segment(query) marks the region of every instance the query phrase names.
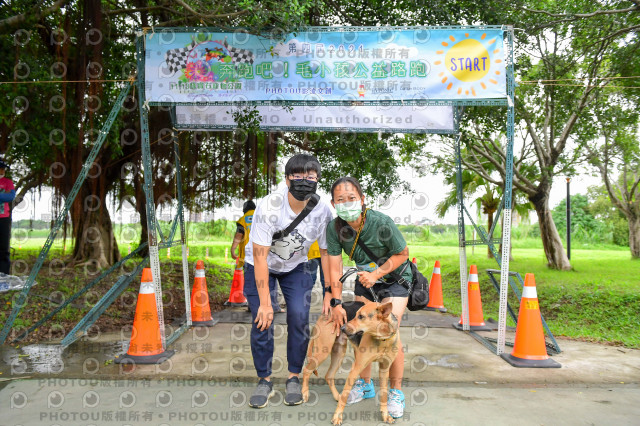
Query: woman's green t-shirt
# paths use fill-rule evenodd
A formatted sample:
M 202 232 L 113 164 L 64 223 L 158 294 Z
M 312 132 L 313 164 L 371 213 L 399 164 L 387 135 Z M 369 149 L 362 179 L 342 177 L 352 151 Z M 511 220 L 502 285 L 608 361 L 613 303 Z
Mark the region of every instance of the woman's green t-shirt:
M 392 219 L 385 214 L 374 210 L 367 210 L 366 221 L 359 237 L 366 246 L 376 255 L 380 258 L 387 258 L 402 251 L 407 245 L 403 236 Z M 335 223 L 337 219 L 333 219 L 329 224 L 326 232 L 328 254 L 334 256 L 341 255 L 343 250 L 349 256 L 355 241 L 355 233 L 347 224 L 341 231 L 341 238 L 339 238 Z M 372 271 L 377 266 L 371 263 L 378 259 L 370 259 L 358 244 L 354 249 L 353 259 L 359 269 Z M 412 281 L 411 267 L 407 266 L 402 275 L 408 282 Z M 394 272 L 399 275 L 408 260 L 397 268 Z M 394 280 L 389 275 L 385 275 L 383 279 L 390 282 Z

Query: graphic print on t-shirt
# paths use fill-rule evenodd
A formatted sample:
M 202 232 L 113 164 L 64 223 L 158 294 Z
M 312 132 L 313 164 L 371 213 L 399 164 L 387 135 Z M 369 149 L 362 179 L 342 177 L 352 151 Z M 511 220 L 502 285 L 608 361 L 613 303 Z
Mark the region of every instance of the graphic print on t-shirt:
M 289 235 L 283 238 L 272 243 L 270 251 L 276 255 L 280 258 L 284 260 L 288 260 L 292 258 L 295 253 L 304 249 L 304 245 L 303 244 L 306 240 L 295 228 Z

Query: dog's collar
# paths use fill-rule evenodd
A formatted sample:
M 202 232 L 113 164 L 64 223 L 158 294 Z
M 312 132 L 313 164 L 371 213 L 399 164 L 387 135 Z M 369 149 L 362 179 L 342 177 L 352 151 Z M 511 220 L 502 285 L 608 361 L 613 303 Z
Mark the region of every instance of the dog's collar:
M 383 338 L 378 339 L 381 341 L 385 341 L 392 338 L 397 334 L 397 330 L 395 331 L 390 335 L 386 338 L 382 339 Z

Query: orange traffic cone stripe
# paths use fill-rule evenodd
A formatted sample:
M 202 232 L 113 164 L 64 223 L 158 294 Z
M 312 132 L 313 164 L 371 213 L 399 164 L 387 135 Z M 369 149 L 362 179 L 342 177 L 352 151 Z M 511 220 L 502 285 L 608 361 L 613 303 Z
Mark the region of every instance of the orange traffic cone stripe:
M 150 268 L 144 268 L 137 302 L 130 345 L 127 354 L 136 356 L 155 355 L 163 352 L 160 334 L 159 322 L 157 314 L 157 309 L 153 282 Z
M 441 271 L 440 266 L 440 262 L 436 259 L 429 287 L 429 302 L 426 308 L 432 308 L 429 310 L 438 310 L 442 312 L 446 312 L 443 301 L 442 284 Z
M 202 260 L 198 260 L 196 264 L 194 283 L 191 296 L 191 307 L 192 325 L 206 325 L 210 326 L 214 325 L 211 312 L 204 268 L 204 263 Z
M 549 357 L 547 353 L 535 282 L 534 274 L 527 273 L 525 279 L 518 317 L 514 347 L 511 354 L 500 354 L 504 359 L 512 365 L 518 367 L 551 368 L 559 368 L 561 365 Z
M 544 337 L 534 275 L 530 273 L 526 273 L 519 313 L 514 347 L 512 355 L 519 358 L 538 360 L 548 359 Z
M 477 265 L 471 265 L 469 274 L 468 283 L 469 316 L 469 322 L 470 326 L 485 326 L 483 315 L 482 303 L 477 270 Z M 462 317 L 459 323 L 462 324 Z
M 144 268 L 142 274 L 141 283 L 136 308 L 129 347 L 127 353 L 123 356 L 116 359 L 116 363 L 128 362 L 137 363 L 159 363 L 165 360 L 174 354 L 174 351 L 166 351 L 163 346 L 162 341 L 155 295 L 155 288 L 150 268 Z
M 240 306 L 247 306 L 248 302 L 243 293 L 244 285 L 244 279 L 243 270 L 236 267 L 233 278 L 232 285 L 229 298 L 225 305 Z M 238 265 L 238 260 L 236 260 L 236 266 Z
M 469 318 L 469 323 L 471 330 L 477 331 L 488 330 L 492 329 L 486 325 L 483 318 L 483 313 L 480 289 L 478 278 L 477 267 L 476 265 L 470 265 L 470 268 L 468 282 L 468 296 Z M 462 314 L 460 320 L 456 327 L 457 328 L 462 329 L 463 323 Z

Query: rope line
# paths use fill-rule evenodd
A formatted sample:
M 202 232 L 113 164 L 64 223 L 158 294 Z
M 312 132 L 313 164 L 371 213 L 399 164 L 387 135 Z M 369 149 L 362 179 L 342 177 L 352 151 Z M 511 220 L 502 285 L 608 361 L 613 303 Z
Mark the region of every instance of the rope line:
M 563 79 L 541 80 L 523 80 L 518 83 L 543 82 L 550 82 L 573 81 L 580 81 L 588 78 L 584 77 L 582 78 L 569 78 Z M 616 77 L 595 77 L 590 80 L 604 80 L 625 79 L 640 78 L 640 76 L 620 76 Z
M 636 89 L 640 88 L 640 86 L 614 86 L 610 85 L 604 86 L 593 85 L 571 84 L 557 84 L 549 83 L 551 84 L 540 83 L 541 85 L 546 86 L 574 87 L 593 88 L 595 87 L 608 88 Z M 520 82 L 517 84 L 532 85 L 539 84 L 536 82 Z
M 82 83 L 84 82 L 89 83 L 112 82 L 123 82 L 132 81 L 132 77 L 126 79 L 117 79 L 95 80 L 47 80 L 25 81 L 4 81 L 0 82 L 0 86 L 2 84 L 49 84 L 72 83 Z M 133 80 L 135 80 L 134 76 Z
M 25 81 L 0 81 L 0 85 L 3 84 L 50 84 L 73 83 L 80 83 L 84 82 L 91 83 L 114 82 L 123 82 L 135 80 L 135 75 L 126 79 L 113 79 L 91 80 L 47 80 Z M 518 84 L 533 84 L 569 81 L 581 81 L 587 79 L 586 77 L 582 78 L 553 79 L 545 80 L 527 80 L 517 81 Z M 640 76 L 620 76 L 618 77 L 595 77 L 590 80 L 605 80 L 628 79 L 640 79 Z M 634 88 L 637 86 L 628 86 Z

